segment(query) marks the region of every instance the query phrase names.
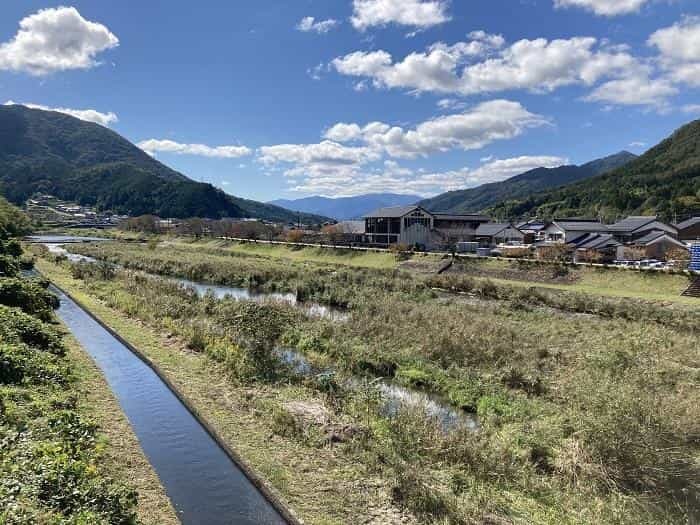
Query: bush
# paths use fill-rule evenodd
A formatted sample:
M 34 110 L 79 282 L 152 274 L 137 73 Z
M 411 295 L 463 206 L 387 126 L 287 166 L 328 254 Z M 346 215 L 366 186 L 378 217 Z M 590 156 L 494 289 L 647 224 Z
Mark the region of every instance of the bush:
M 14 277 L 18 275 L 20 270 L 20 265 L 19 261 L 16 257 L 8 255 L 0 255 L 0 276 L 5 277 Z
M 18 278 L 11 279 L 0 279 L 0 304 L 21 308 L 24 312 L 38 317 L 43 320 L 50 320 L 54 309 L 58 308 L 59 304 L 58 298 L 47 290 L 48 283 L 35 280 L 26 280 Z
M 55 355 L 38 351 L 24 344 L 0 344 L 0 384 L 32 384 L 51 383 L 62 384 L 66 382 L 67 372 L 59 364 Z
M 0 341 L 7 343 L 22 343 L 43 350 L 49 351 L 58 355 L 63 355 L 65 351 L 61 341 L 61 338 L 54 328 L 47 325 L 36 318 L 29 315 L 23 312 L 17 308 L 13 308 L 0 305 Z

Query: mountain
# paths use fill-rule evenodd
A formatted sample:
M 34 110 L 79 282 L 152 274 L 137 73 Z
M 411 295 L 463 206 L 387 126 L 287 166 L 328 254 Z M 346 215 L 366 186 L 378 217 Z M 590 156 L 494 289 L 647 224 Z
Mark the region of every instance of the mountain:
M 553 168 L 536 168 L 503 181 L 491 183 L 468 189 L 448 192 L 423 201 L 420 204 L 427 209 L 434 211 L 458 213 L 473 213 L 480 212 L 503 201 L 522 199 L 532 194 L 595 176 L 625 164 L 637 157 L 633 154 L 623 151 L 614 155 L 592 161 L 580 166 L 570 165 Z
M 351 197 L 331 198 L 316 196 L 291 200 L 278 199 L 269 203 L 293 210 L 320 215 L 332 217 L 338 220 L 344 220 L 360 218 L 364 215 L 382 207 L 399 206 L 414 204 L 420 201 L 422 197 L 414 195 L 404 195 L 388 193 L 380 193 L 378 194 L 368 194 Z
M 636 159 L 612 171 L 550 191 L 532 195 L 527 198 L 502 203 L 490 210 L 498 215 L 513 217 L 536 216 L 545 217 L 580 216 L 599 217 L 605 220 L 613 220 L 624 215 L 658 215 L 666 221 L 700 214 L 700 119 L 680 128 L 669 137 Z
M 165 217 L 257 217 L 263 219 L 296 222 L 299 214 L 275 206 L 233 197 L 209 184 L 196 182 L 159 162 L 113 131 L 96 124 L 88 122 L 60 113 L 15 106 L 0 106 L 0 192 L 14 203 L 21 204 L 35 192 L 49 193 L 63 199 L 131 215 L 154 214 Z M 321 219 L 316 217 L 302 216 L 305 222 Z

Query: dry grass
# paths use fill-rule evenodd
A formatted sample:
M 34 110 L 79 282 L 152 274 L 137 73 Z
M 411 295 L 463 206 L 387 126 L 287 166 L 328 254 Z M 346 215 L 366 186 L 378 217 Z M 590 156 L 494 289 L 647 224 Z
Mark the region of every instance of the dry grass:
M 225 370 L 215 365 L 203 355 L 188 350 L 185 342 L 158 331 L 105 305 L 87 293 L 82 282 L 72 278 L 66 269 L 39 259 L 36 267 L 45 275 L 71 293 L 107 324 L 156 363 L 159 367 L 232 448 L 236 450 L 281 498 L 304 522 L 322 525 L 356 523 L 392 524 L 413 523 L 413 519 L 393 505 L 389 493 L 391 483 L 367 471 L 364 465 L 338 447 L 319 447 L 280 436 L 273 432 L 272 415 L 274 408 L 290 400 L 311 397 L 313 393 L 295 386 L 286 387 L 257 385 L 253 388 L 235 385 Z

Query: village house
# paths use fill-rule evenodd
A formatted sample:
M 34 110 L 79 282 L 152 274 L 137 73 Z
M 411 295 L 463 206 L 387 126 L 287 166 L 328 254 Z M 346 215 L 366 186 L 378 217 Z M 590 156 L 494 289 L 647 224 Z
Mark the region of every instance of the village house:
M 652 259 L 665 260 L 673 257 L 668 256 L 677 251 L 687 251 L 687 246 L 682 242 L 664 231 L 656 230 L 650 232 L 645 236 L 635 240 L 628 244 L 632 249 L 636 249 L 638 253 L 642 253 L 644 257 Z
M 609 233 L 612 233 L 617 240 L 623 243 L 631 243 L 648 235 L 652 232 L 663 232 L 671 237 L 676 237 L 678 233 L 677 228 L 659 221 L 656 216 L 630 216 L 618 222 L 608 226 Z
M 482 215 L 470 214 L 461 215 L 430 212 L 418 205 L 381 208 L 365 216 L 365 236 L 368 243 L 373 244 L 387 246 L 394 244 L 401 244 L 429 249 L 445 248 L 454 243 L 473 240 L 479 225 L 489 222 L 489 218 Z
M 688 242 L 693 241 L 700 240 L 700 217 L 693 217 L 674 225 L 678 233 L 678 238 L 682 241 Z
M 500 244 L 523 244 L 525 240 L 525 234 L 517 228 L 512 223 L 485 223 L 478 226 L 476 230 L 474 240 L 482 247 L 494 247 Z
M 573 252 L 573 258 L 574 262 L 580 262 L 599 263 L 606 264 L 622 258 L 623 250 L 623 244 L 616 240 L 612 234 L 606 233 L 590 233 L 578 238 L 571 243 L 575 248 Z
M 546 240 L 546 229 L 549 224 L 548 222 L 537 220 L 532 220 L 517 224 L 516 226 L 525 236 L 525 244 L 531 244 L 540 241 Z
M 544 231 L 546 241 L 552 243 L 570 243 L 586 234 L 603 233 L 608 233 L 608 228 L 606 225 L 594 220 L 580 219 L 563 219 L 559 220 L 555 220 L 548 225 Z

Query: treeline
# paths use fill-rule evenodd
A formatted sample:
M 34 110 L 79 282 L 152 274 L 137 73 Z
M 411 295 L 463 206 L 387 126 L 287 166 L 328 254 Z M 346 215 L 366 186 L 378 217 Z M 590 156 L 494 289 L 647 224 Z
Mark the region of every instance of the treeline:
M 161 220 L 157 215 L 143 215 L 125 220 L 120 225 L 121 230 L 149 234 L 164 234 L 169 233 L 177 235 L 185 235 L 197 237 L 211 236 L 216 237 L 236 237 L 240 238 L 270 240 L 278 238 L 283 230 L 278 226 L 258 221 L 238 221 L 231 219 L 210 220 L 198 218 L 194 218 L 178 221 Z
M 598 217 L 604 220 L 615 220 L 624 215 L 659 215 L 663 220 L 674 221 L 700 214 L 700 121 L 695 121 L 681 128 L 668 138 L 637 159 L 611 172 L 552 190 L 533 194 L 527 198 L 505 201 L 486 211 L 499 217 L 572 217 L 577 216 Z
M 20 260 L 22 252 L 19 242 L 8 238 L 8 232 L 21 233 L 29 226 L 25 217 L 3 200 L 0 204 L 1 237 L 0 242 L 0 260 L 2 264 L 0 279 L 0 523 L 15 524 L 61 523 L 82 524 L 94 523 L 115 524 L 135 523 L 136 493 L 128 487 L 112 479 L 99 468 L 100 452 L 96 425 L 81 414 L 74 387 L 76 379 L 67 357 L 62 334 L 52 323 L 54 310 L 58 305 L 57 298 L 47 290 L 48 282 L 36 279 L 22 279 L 20 271 L 29 264 Z

